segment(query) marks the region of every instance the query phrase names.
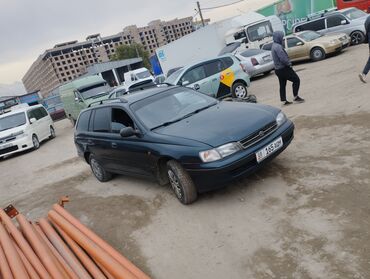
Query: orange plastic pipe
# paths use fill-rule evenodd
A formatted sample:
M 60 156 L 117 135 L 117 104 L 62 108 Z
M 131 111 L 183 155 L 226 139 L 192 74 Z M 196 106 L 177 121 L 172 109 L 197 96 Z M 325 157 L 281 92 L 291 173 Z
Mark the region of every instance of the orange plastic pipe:
M 84 268 L 79 261 L 67 246 L 56 232 L 48 222 L 46 219 L 42 218 L 39 220 L 39 224 L 42 230 L 53 245 L 59 253 L 65 260 L 77 275 L 80 278 L 91 278 L 91 277 Z
M 16 215 L 16 219 L 19 224 L 22 231 L 26 238 L 29 242 L 41 261 L 53 279 L 63 279 L 63 275 L 53 260 L 50 256 L 47 249 L 41 241 L 41 240 L 33 229 L 32 225 L 30 224 L 22 214 Z
M 55 211 L 51 210 L 48 214 L 49 219 L 50 219 L 54 222 L 72 238 L 78 244 L 84 249 L 98 262 L 105 268 L 109 271 L 108 272 L 118 279 L 132 279 L 137 278 L 128 270 L 95 243 L 64 218 Z
M 5 226 L 10 235 L 11 234 L 18 246 L 23 252 L 26 257 L 37 272 L 42 279 L 52 279 L 51 277 L 37 256 L 29 244 L 24 237 L 16 227 L 13 223 L 9 216 L 8 216 L 2 208 L 0 208 L 0 218 Z
M 53 204 L 53 209 L 67 220 L 94 242 L 100 246 L 104 250 L 130 271 L 139 279 L 150 279 L 150 277 L 148 276 L 126 258 L 122 255 L 110 245 L 92 231 L 81 223 L 73 216 L 61 206 L 57 204 Z
M 14 247 L 15 246 L 18 253 L 27 271 L 27 272 L 31 279 L 40 279 L 40 278 L 35 270 L 27 259 L 24 255 L 20 248 L 14 243 Z
M 60 267 L 61 270 L 66 278 L 78 279 L 78 277 L 64 259 L 50 242 L 42 230 L 38 225 L 34 224 L 32 224 L 34 228 L 45 244 L 48 248 L 57 263 Z
M 7 260 L 4 252 L 1 245 L 0 246 L 0 278 L 5 279 L 11 279 L 15 278 L 13 276 Z
M 3 225 L 0 223 L 0 244 L 2 247 L 3 251 L 5 255 L 10 268 L 15 279 L 20 279 L 29 278 L 29 277 L 21 259 L 10 237 L 6 231 Z
M 79 245 L 66 234 L 56 223 L 52 222 L 52 224 L 56 229 L 60 235 L 77 257 L 92 276 L 93 278 L 98 279 L 103 279 L 107 278 L 104 275 L 92 260 Z

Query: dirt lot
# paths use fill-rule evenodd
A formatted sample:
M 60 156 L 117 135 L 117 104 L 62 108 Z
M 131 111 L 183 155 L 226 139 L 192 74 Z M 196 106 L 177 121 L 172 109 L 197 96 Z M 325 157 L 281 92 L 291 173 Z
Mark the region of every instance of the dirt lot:
M 230 184 L 225 189 L 200 196 L 199 200 L 191 206 L 182 206 L 167 187 L 162 187 L 151 181 L 120 176 L 108 183 L 100 184 L 91 174 L 88 165 L 78 158 L 73 143 L 73 129 L 67 121 L 57 122 L 57 139 L 44 143 L 39 150 L 22 154 L 0 161 L 0 206 L 4 207 L 11 202 L 21 211 L 28 212 L 31 219 L 46 215 L 49 208 L 62 195 L 69 195 L 72 201 L 67 205 L 67 209 L 111 243 L 154 278 L 370 278 L 370 87 L 360 82 L 356 74 L 362 69 L 368 54 L 367 45 L 351 48 L 339 55 L 317 63 L 302 63 L 295 66 L 302 80 L 301 96 L 306 99 L 306 103 L 282 108 L 296 125 L 296 136 L 290 147 L 268 166 L 255 175 Z M 252 82 L 251 92 L 256 95 L 261 103 L 279 106 L 277 78 L 272 74 L 267 77 L 259 78 Z

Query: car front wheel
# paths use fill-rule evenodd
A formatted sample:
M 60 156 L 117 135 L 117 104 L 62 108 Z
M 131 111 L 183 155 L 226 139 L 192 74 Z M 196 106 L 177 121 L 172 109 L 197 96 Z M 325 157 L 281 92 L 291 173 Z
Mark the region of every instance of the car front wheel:
M 173 160 L 167 162 L 167 174 L 172 188 L 176 196 L 180 202 L 186 205 L 194 202 L 197 198 L 197 191 L 195 186 L 191 178 L 184 168 L 177 162 Z
M 33 149 L 36 150 L 40 147 L 40 143 L 37 136 L 35 135 L 32 136 Z
M 319 47 L 316 47 L 311 50 L 311 59 L 316 62 L 317 61 L 323 60 L 324 59 L 326 55 L 324 50 L 323 49 Z
M 56 137 L 55 130 L 52 125 L 51 127 L 50 125 L 50 134 L 49 139 L 52 139 Z
M 242 99 L 247 97 L 247 88 L 243 83 L 239 82 L 238 82 L 234 84 L 232 88 L 232 97 L 236 98 L 240 98 Z
M 91 169 L 95 177 L 101 182 L 106 182 L 112 179 L 112 174 L 106 171 L 101 165 L 94 155 L 90 155 L 90 159 L 89 160 Z
M 352 45 L 356 45 L 360 44 L 364 42 L 365 38 L 364 34 L 360 31 L 356 31 L 351 34 L 351 43 Z

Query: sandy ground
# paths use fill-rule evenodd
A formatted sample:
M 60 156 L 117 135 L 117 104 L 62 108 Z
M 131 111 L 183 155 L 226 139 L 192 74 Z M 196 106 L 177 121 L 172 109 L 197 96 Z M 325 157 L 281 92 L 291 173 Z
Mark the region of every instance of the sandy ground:
M 130 259 L 154 278 L 370 278 L 370 132 L 370 84 L 361 84 L 357 76 L 364 64 L 368 54 L 367 45 L 357 47 L 352 47 L 341 54 L 317 63 L 301 63 L 295 66 L 302 80 L 301 96 L 306 99 L 306 103 L 281 108 L 296 124 L 296 134 L 292 145 L 269 165 L 255 175 L 232 183 L 222 190 L 202 195 L 197 202 L 190 206 L 182 206 L 167 187 L 158 186 L 155 182 L 120 176 L 108 183 L 101 184 L 92 176 L 88 165 L 78 158 L 73 143 L 73 129 L 67 121 L 56 122 L 57 138 L 44 143 L 39 150 L 25 153 L 0 161 L 0 206 L 5 207 L 10 202 L 33 219 L 46 215 L 52 204 L 62 195 L 69 195 L 72 201 L 66 206 L 68 210 L 125 254 Z M 253 81 L 250 92 L 257 95 L 259 102 L 280 107 L 277 78 L 273 74 Z

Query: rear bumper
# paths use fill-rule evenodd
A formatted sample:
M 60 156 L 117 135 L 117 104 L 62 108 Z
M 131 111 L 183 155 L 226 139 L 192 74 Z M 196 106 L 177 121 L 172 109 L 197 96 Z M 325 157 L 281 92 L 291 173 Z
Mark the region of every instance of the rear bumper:
M 221 188 L 228 182 L 238 178 L 246 176 L 254 173 L 277 156 L 286 149 L 293 139 L 294 135 L 294 125 L 291 121 L 287 121 L 285 124 L 272 134 L 257 144 L 232 156 L 226 160 L 221 161 L 213 164 L 218 166 L 210 168 L 200 166 L 197 168 L 188 168 L 184 166 L 193 180 L 197 188 L 198 192 L 205 192 Z M 259 163 L 257 162 L 255 153 L 279 137 L 282 137 L 283 141 L 283 146 L 278 150 L 263 161 Z
M 24 136 L 16 139 L 10 142 L 6 143 L 0 145 L 0 157 L 4 157 L 12 154 L 33 148 L 32 137 L 30 136 Z
M 269 62 L 267 63 L 262 65 L 258 65 L 254 67 L 252 68 L 254 69 L 250 69 L 250 73 L 249 73 L 251 77 L 253 77 L 257 75 L 262 74 L 266 72 L 270 72 L 270 71 L 274 70 L 274 66 L 273 62 Z

